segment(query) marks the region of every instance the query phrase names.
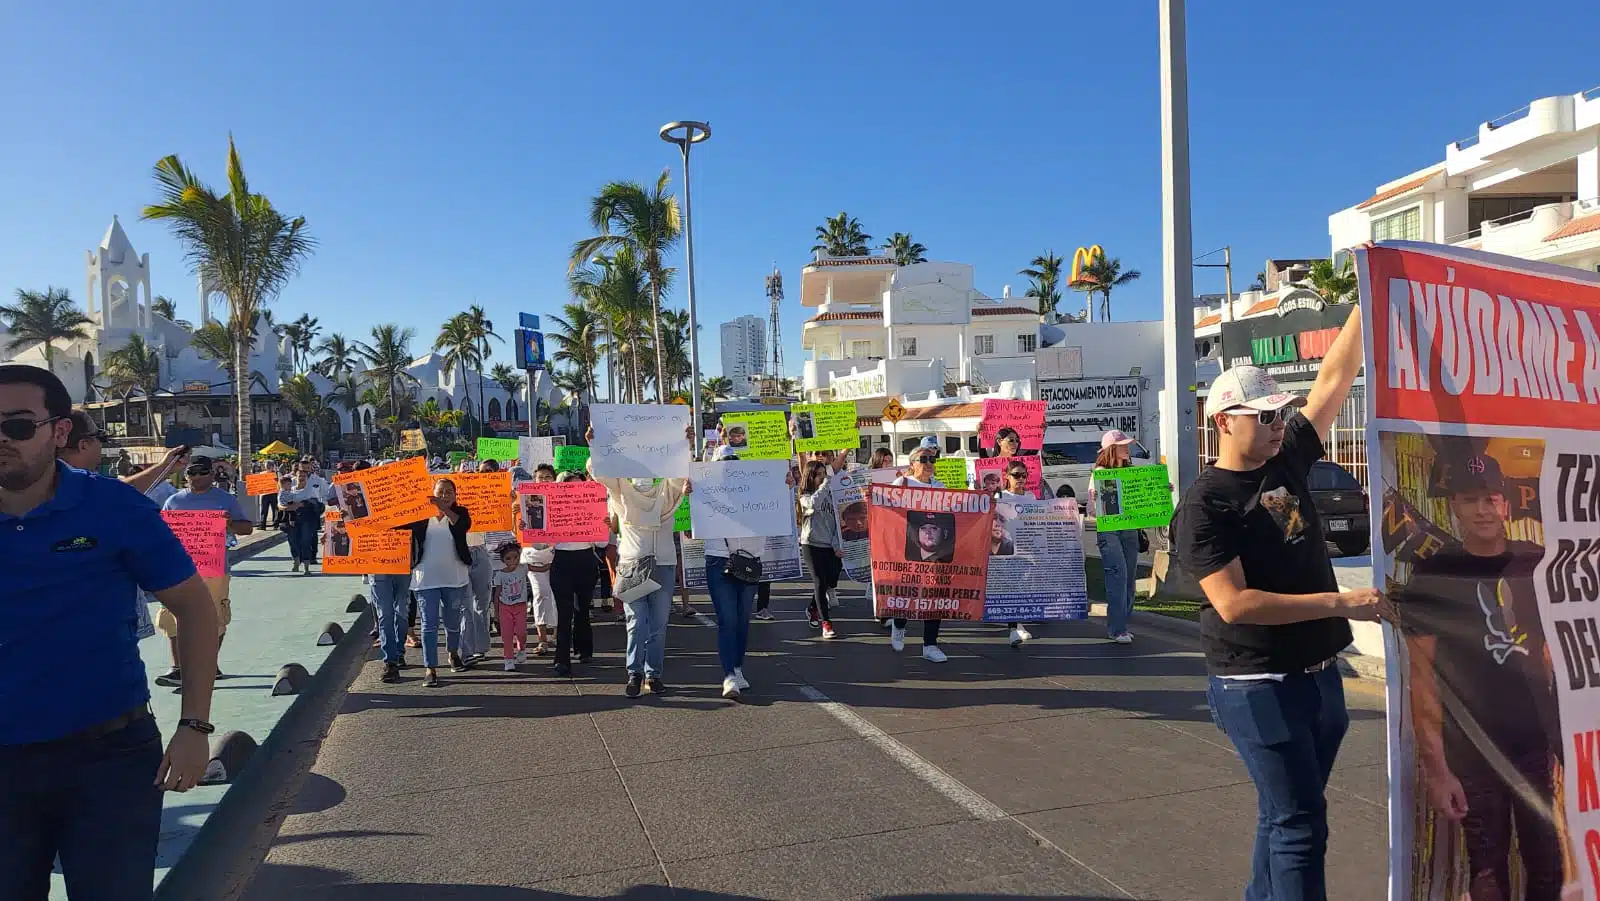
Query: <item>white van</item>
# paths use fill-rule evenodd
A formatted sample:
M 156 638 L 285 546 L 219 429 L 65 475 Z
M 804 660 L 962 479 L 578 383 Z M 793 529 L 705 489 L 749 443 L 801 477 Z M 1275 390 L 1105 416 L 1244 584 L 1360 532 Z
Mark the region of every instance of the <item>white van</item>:
M 1099 451 L 1102 433 L 1072 432 L 1051 434 L 1048 430 L 1041 452 L 1042 476 L 1057 498 L 1072 496 L 1082 504 L 1087 503 L 1089 478 Z M 1153 454 L 1136 439 L 1129 447 L 1130 455 L 1136 460 L 1149 460 Z

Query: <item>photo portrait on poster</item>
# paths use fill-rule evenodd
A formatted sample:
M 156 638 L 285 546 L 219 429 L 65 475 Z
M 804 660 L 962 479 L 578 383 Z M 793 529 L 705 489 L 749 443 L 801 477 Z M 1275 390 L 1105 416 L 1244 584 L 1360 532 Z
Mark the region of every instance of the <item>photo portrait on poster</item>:
M 831 474 L 829 478 L 829 487 L 836 512 L 843 546 L 843 576 L 851 582 L 866 583 L 871 582 L 871 568 L 869 536 L 870 503 L 868 491 L 872 483 L 872 471 L 864 467 L 856 466 Z
M 997 502 L 989 543 L 990 559 L 986 579 L 986 596 L 983 617 L 988 622 L 1041 622 L 1088 618 L 1089 601 L 1082 541 L 1082 519 L 1074 498 Z
M 1388 628 L 1391 897 L 1417 901 L 1499 898 L 1518 900 L 1600 898 L 1600 793 L 1594 774 L 1600 747 L 1600 655 L 1594 602 L 1600 601 L 1600 280 L 1589 272 L 1456 248 L 1405 242 L 1384 242 L 1356 251 L 1366 341 L 1368 474 L 1374 511 L 1374 579 L 1392 599 L 1396 622 Z
M 873 591 L 877 617 L 974 620 L 982 619 L 993 517 L 993 498 L 980 492 L 874 485 L 870 487 L 869 535 Z
M 346 557 L 350 555 L 352 548 L 351 538 L 347 528 L 342 518 L 338 517 L 324 521 L 324 557 Z
M 364 470 L 338 474 L 333 479 L 335 501 L 350 528 L 371 529 L 388 528 L 423 519 L 436 509 L 430 499 L 435 476 L 430 474 L 422 457 L 418 456 Z
M 1036 455 L 1027 454 L 1008 458 L 994 457 L 976 459 L 972 461 L 976 489 L 992 494 L 1003 489 L 1005 468 L 1012 463 L 1020 461 L 1027 471 L 1026 492 L 1044 500 L 1041 459 Z

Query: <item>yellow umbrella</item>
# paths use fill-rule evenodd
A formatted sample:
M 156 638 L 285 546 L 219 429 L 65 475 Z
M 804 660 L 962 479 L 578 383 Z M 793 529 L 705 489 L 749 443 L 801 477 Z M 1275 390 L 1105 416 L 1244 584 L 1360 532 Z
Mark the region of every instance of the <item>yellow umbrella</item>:
M 258 456 L 267 456 L 294 455 L 298 453 L 294 448 L 280 440 L 276 440 L 256 452 Z

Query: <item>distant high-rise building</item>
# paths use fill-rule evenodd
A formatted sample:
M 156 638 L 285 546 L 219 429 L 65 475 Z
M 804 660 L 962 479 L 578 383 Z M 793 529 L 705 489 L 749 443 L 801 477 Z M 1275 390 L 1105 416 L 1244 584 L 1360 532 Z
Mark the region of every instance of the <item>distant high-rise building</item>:
M 733 393 L 738 396 L 746 396 L 755 393 L 755 377 L 762 373 L 767 353 L 766 321 L 760 317 L 752 315 L 744 315 L 721 325 L 720 343 L 723 375 L 731 381 Z

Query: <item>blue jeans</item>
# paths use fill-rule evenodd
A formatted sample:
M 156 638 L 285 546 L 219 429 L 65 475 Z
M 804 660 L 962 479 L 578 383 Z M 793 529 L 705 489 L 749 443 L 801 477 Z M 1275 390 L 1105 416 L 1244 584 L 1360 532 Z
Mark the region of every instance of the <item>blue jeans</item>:
M 707 556 L 706 561 L 707 588 L 717 620 L 718 636 L 717 642 L 719 659 L 726 675 L 731 675 L 736 668 L 741 668 L 747 648 L 751 616 L 758 585 L 729 578 L 725 573 L 726 558 Z
M 626 666 L 629 673 L 646 677 L 659 677 L 664 669 L 665 640 L 676 583 L 676 566 L 657 564 L 651 577 L 660 587 L 649 594 L 626 604 Z
M 59 854 L 67 892 L 74 901 L 130 901 L 151 899 L 164 793 L 153 785 L 164 750 L 156 720 L 148 716 L 110 734 L 96 738 L 0 748 L 0 898 L 39 901 L 49 897 L 52 864 Z
M 421 617 L 421 639 L 425 668 L 436 668 L 438 664 L 437 634 L 442 620 L 445 629 L 447 651 L 459 652 L 461 644 L 460 625 L 460 609 L 463 604 L 470 603 L 471 592 L 468 586 L 459 587 L 421 589 L 416 591 Z
M 375 610 L 382 657 L 385 662 L 401 663 L 404 659 L 404 644 L 408 615 L 410 575 L 377 574 L 371 577 L 371 600 Z
M 1107 604 L 1107 635 L 1113 638 L 1127 631 L 1127 625 L 1133 606 L 1138 558 L 1138 529 L 1112 532 L 1097 532 L 1097 542 L 1101 556 Z
M 491 563 L 486 549 L 480 545 L 470 547 L 469 590 L 463 598 L 459 608 L 460 622 L 460 650 L 465 655 L 487 654 L 491 645 L 489 622 L 492 614 L 491 577 Z
M 1238 751 L 1258 793 L 1258 819 L 1250 882 L 1243 897 L 1248 901 L 1326 901 L 1324 865 L 1328 836 L 1325 788 L 1349 722 L 1341 676 L 1335 666 L 1313 673 L 1292 673 L 1280 681 L 1209 679 L 1208 701 L 1215 723 L 1226 733 Z

